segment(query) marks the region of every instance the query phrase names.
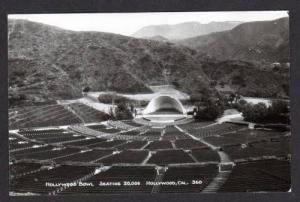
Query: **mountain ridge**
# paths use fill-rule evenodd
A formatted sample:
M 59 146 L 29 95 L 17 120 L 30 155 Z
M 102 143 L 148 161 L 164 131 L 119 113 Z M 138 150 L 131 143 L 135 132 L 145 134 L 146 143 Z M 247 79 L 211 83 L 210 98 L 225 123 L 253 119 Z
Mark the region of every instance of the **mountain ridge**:
M 241 23 L 241 22 L 236 21 L 214 22 L 207 23 L 205 24 L 194 21 L 188 21 L 190 22 L 185 22 L 172 25 L 168 24 L 158 25 L 151 25 L 143 27 L 131 35 L 138 38 L 146 38 L 153 37 L 158 35 L 168 39 L 169 40 L 181 39 L 188 38 L 211 33 L 217 31 L 221 31 L 231 29 L 237 25 Z
M 260 21 L 243 23 L 230 30 L 212 33 L 210 34 L 181 40 L 173 41 L 175 43 L 189 47 L 197 50 L 212 57 L 216 57 L 220 60 L 225 60 L 232 59 L 254 62 L 265 62 L 269 63 L 276 62 L 289 62 L 289 20 L 287 17 L 269 21 Z

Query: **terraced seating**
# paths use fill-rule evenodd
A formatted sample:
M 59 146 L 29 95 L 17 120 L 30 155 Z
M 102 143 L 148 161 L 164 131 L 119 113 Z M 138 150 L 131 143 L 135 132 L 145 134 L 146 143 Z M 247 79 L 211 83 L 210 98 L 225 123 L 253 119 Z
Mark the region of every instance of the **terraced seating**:
M 145 149 L 152 150 L 164 149 L 168 149 L 173 148 L 171 142 L 169 141 L 154 141 L 150 143 Z
M 219 162 L 220 160 L 220 158 L 217 152 L 209 148 L 201 148 L 199 149 L 192 149 L 191 154 L 200 162 Z
M 163 130 L 159 129 L 152 129 L 148 130 L 146 133 L 142 133 L 141 136 L 145 136 L 155 138 L 159 138 L 161 135 L 161 131 Z
M 13 156 L 17 159 L 28 159 L 41 160 L 45 160 L 60 157 L 80 152 L 80 150 L 75 148 L 66 148 L 62 149 L 58 148 L 53 148 L 55 149 L 44 151 L 32 153 L 18 154 L 17 154 Z
M 160 150 L 162 151 L 158 151 L 154 154 L 151 157 L 148 161 L 147 163 L 151 163 L 160 165 L 164 165 L 180 163 L 194 163 L 193 159 L 185 152 L 182 150 Z
M 17 156 L 18 155 L 22 155 L 31 154 L 47 151 L 49 151 L 53 149 L 53 146 L 47 145 L 48 146 L 42 145 L 37 146 L 39 147 L 33 147 L 23 150 L 14 151 L 10 151 L 10 156 L 13 157 Z
M 9 118 L 9 127 L 10 129 L 34 127 L 41 127 L 52 126 L 67 125 L 79 123 L 81 123 L 81 120 L 76 116 L 61 105 L 56 104 L 54 105 L 47 105 L 43 106 L 27 107 L 17 108 L 11 109 L 11 115 Z
M 34 171 L 40 169 L 42 165 L 37 163 L 27 163 L 21 162 L 19 163 L 14 163 L 10 165 L 9 164 L 10 173 L 10 177 L 20 176 L 20 175 Z
M 33 131 L 19 132 L 21 135 L 27 138 L 32 139 L 40 139 L 47 138 L 60 137 L 64 137 L 71 136 L 75 133 L 73 133 L 63 130 L 56 130 L 49 132 L 45 132 L 42 130 L 40 131 Z
M 221 124 L 216 124 L 210 125 L 206 127 L 202 128 L 197 127 L 197 126 L 193 128 L 193 127 L 186 129 L 188 132 L 197 137 L 202 138 L 213 136 L 220 135 L 231 132 L 239 130 L 243 128 L 245 128 L 246 127 L 241 125 L 228 123 L 223 123 Z
M 86 137 L 85 136 L 72 134 L 73 135 L 67 134 L 69 135 L 61 135 L 61 137 L 45 138 L 39 138 L 35 140 L 43 141 L 42 142 L 50 144 L 51 143 L 58 143 L 71 141 L 80 140 L 84 140 Z
M 284 141 L 274 142 L 268 141 L 253 143 L 244 148 L 239 145 L 237 146 L 227 146 L 223 147 L 223 149 L 232 159 L 236 160 L 241 159 L 245 159 L 261 157 L 266 156 L 276 156 L 280 157 L 282 156 L 286 156 L 291 153 L 290 152 L 289 141 L 285 140 L 286 141 L 282 140 Z
M 10 190 L 15 192 L 24 193 L 28 192 L 42 194 L 48 194 L 54 191 L 60 187 L 47 186 L 46 183 L 70 183 L 74 181 L 87 175 L 95 170 L 95 167 L 79 166 L 63 166 L 65 165 L 48 170 L 49 169 L 42 170 L 38 172 L 27 175 L 14 179 L 10 184 Z
M 215 122 L 209 121 L 203 121 L 199 122 L 192 122 L 184 124 L 179 125 L 179 127 L 183 129 L 188 131 L 192 130 L 196 130 L 201 128 L 203 127 L 207 127 L 207 126 L 212 124 Z
M 180 131 L 176 128 L 173 126 L 168 126 L 167 128 L 166 126 L 165 132 L 162 138 L 162 140 L 168 140 L 183 139 L 187 139 L 191 137 L 187 135 Z
M 92 187 L 81 187 L 77 186 L 75 187 L 71 187 L 62 192 L 61 194 L 72 194 L 81 193 L 85 194 L 96 193 L 115 194 L 128 193 L 150 193 L 152 189 L 152 186 L 146 186 L 145 183 L 147 181 L 154 181 L 156 174 L 154 167 L 138 166 L 113 166 L 108 170 L 97 174 L 83 182 L 92 183 L 95 185 Z M 112 186 L 114 185 L 106 186 L 96 186 L 101 182 L 111 182 L 118 183 L 122 182 L 120 186 Z M 123 181 L 135 181 L 140 182 L 140 185 L 124 186 Z
M 107 150 L 109 149 L 104 150 L 100 150 L 96 149 L 95 150 L 87 151 L 83 151 L 79 153 L 74 154 L 69 156 L 64 157 L 55 159 L 55 162 L 59 163 L 66 162 L 89 162 L 94 161 L 107 155 L 112 154 L 113 150 Z
M 136 128 L 135 126 L 129 125 L 124 122 L 120 121 L 115 121 L 109 120 L 108 123 L 109 125 L 115 128 L 122 130 L 130 130 Z
M 16 139 L 16 140 L 9 141 L 9 149 L 12 150 L 20 149 L 29 148 L 33 146 L 34 145 L 36 144 L 34 143 L 23 140 Z
M 123 152 L 110 156 L 106 158 L 101 159 L 98 161 L 95 162 L 98 163 L 102 163 L 105 165 L 109 165 L 121 163 L 131 163 L 138 164 L 143 162 L 147 156 L 148 155 L 148 151 L 138 151 L 124 150 Z
M 225 136 L 210 136 L 212 137 L 208 137 L 204 138 L 205 141 L 217 147 L 221 147 L 231 145 L 237 145 L 241 144 L 241 141 L 239 139 Z
M 69 146 L 86 146 L 102 142 L 106 141 L 106 139 L 100 138 L 91 138 L 89 139 L 85 139 L 73 142 L 62 143 L 64 144 L 62 145 Z
M 216 146 L 236 145 L 241 144 L 245 144 L 253 142 L 256 142 L 264 140 L 270 140 L 271 138 L 282 137 L 284 133 L 274 131 L 256 130 L 244 130 L 234 133 L 229 133 L 223 134 L 219 136 L 212 136 L 204 138 L 204 140 Z
M 200 148 L 200 147 L 202 148 L 207 147 L 206 145 L 201 142 L 197 140 L 191 139 L 177 139 L 179 140 L 175 140 L 175 146 L 178 148 L 185 149 Z
M 68 105 L 71 109 L 75 111 L 75 113 L 83 119 L 85 123 L 96 122 L 100 122 L 105 121 L 109 119 L 109 115 L 103 112 L 97 110 L 91 107 L 81 103 L 73 103 L 69 105 Z
M 201 191 L 211 182 L 218 172 L 218 168 L 217 165 L 205 165 L 201 166 L 181 167 L 169 167 L 166 172 L 164 176 L 164 182 L 173 181 L 177 182 L 180 181 L 188 183 L 189 184 L 173 186 L 171 185 L 167 185 L 161 186 L 160 192 L 165 193 L 183 193 L 196 192 L 196 193 Z M 193 180 L 203 181 L 202 182 L 201 184 L 192 184 Z
M 32 139 L 42 141 L 45 139 L 49 139 L 62 138 L 67 138 L 72 137 L 76 134 L 72 133 L 67 133 L 55 134 L 51 133 L 53 134 L 39 135 L 34 136 L 36 137 L 30 138 Z
M 89 128 L 100 132 L 107 133 L 115 133 L 120 132 L 120 130 L 115 128 L 106 126 L 101 124 L 97 125 L 93 125 L 87 126 Z
M 64 130 L 62 129 L 57 128 L 45 129 L 28 129 L 24 128 L 26 129 L 19 129 L 19 133 L 23 135 L 26 134 L 33 134 L 33 135 L 37 133 L 37 134 L 44 133 L 57 133 L 64 132 Z
M 247 143 L 255 141 L 266 140 L 268 140 L 272 138 L 281 137 L 285 134 L 284 133 L 275 131 L 261 130 L 253 130 L 249 129 L 245 130 L 239 131 L 235 133 L 228 133 L 221 136 L 237 139 L 240 143 Z
M 123 120 L 121 121 L 128 125 L 130 125 L 134 127 L 139 127 L 144 126 L 140 124 L 135 122 L 132 120 Z
M 129 131 L 120 133 L 119 135 L 126 135 L 135 136 L 140 134 L 140 131 L 136 131 L 132 130 L 134 131 Z
M 112 140 L 110 141 L 102 141 L 99 143 L 97 143 L 93 144 L 87 146 L 90 148 L 111 148 L 118 145 L 125 143 L 127 142 L 124 140 Z
M 258 148 L 264 148 L 272 151 L 273 155 L 280 156 L 285 156 L 291 153 L 290 148 L 290 138 L 281 138 L 276 140 L 271 141 L 263 142 L 252 143 L 252 146 Z
M 262 161 L 258 161 L 242 163 L 238 163 L 234 168 L 230 176 L 223 186 L 218 190 L 221 192 L 241 192 L 274 191 L 278 191 L 285 192 L 289 190 L 291 185 L 290 174 L 290 164 L 288 161 L 270 160 L 264 160 Z
M 131 141 L 133 142 L 129 142 L 125 144 L 123 144 L 119 146 L 115 147 L 116 148 L 121 150 L 122 149 L 139 149 L 143 147 L 147 142 L 148 141 Z

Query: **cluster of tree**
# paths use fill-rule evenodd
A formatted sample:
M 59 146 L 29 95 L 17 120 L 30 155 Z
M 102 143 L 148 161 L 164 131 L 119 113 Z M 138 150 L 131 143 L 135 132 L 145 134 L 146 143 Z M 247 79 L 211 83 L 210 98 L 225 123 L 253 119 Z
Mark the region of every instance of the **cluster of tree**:
M 262 103 L 254 104 L 243 103 L 239 103 L 238 107 L 238 110 L 242 112 L 245 120 L 248 121 L 259 123 L 284 123 L 286 124 L 290 122 L 289 111 L 288 103 L 284 101 L 273 101 L 271 106 L 267 107 L 266 104 Z
M 216 99 L 209 98 L 204 101 L 200 102 L 197 102 L 196 105 L 197 106 L 196 115 L 193 117 L 197 120 L 214 120 L 223 114 L 224 108 L 224 104 L 222 100 L 218 98 Z
M 115 110 L 115 113 L 113 113 L 111 112 L 110 116 L 117 120 L 131 119 L 133 118 L 132 114 L 130 110 L 126 105 L 125 103 L 121 103 L 117 104 L 117 106 Z

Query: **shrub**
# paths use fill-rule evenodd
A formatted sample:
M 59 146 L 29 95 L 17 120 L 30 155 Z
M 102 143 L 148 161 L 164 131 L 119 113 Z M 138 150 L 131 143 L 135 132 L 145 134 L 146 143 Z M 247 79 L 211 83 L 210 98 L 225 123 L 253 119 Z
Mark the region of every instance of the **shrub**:
M 84 87 L 82 91 L 85 93 L 89 92 L 91 90 L 89 86 L 85 86 L 87 87 Z

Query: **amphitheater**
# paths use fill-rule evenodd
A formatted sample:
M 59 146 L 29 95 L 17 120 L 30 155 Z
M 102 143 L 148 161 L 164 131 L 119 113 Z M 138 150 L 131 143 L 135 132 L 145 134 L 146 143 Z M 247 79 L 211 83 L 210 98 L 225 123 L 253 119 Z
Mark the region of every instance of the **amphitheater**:
M 10 195 L 38 195 L 42 194 L 51 195 L 105 193 L 119 194 L 126 193 L 171 193 L 224 192 L 249 192 L 290 191 L 290 133 L 261 128 L 249 129 L 247 124 L 228 122 L 197 122 L 187 115 L 186 111 L 178 100 L 169 96 L 160 96 L 152 99 L 141 115 L 131 120 L 109 120 L 104 113 L 82 103 L 61 104 L 16 108 L 9 109 L 10 189 Z

